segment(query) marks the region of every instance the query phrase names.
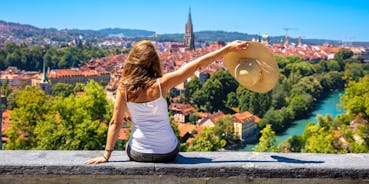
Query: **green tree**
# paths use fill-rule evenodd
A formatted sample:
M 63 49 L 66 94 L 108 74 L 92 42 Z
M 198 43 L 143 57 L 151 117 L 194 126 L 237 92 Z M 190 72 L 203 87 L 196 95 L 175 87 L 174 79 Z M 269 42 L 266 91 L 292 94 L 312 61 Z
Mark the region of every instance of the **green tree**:
M 327 69 L 330 71 L 340 71 L 341 67 L 340 69 L 340 64 L 335 60 L 331 60 L 327 62 Z
M 8 54 L 6 59 L 10 66 L 15 66 L 19 68 L 23 68 L 22 65 L 22 60 L 21 62 L 22 57 L 19 51 L 17 49 L 17 51 L 10 54 Z
M 9 80 L 4 80 L 2 81 L 1 90 L 1 95 L 7 97 L 11 94 L 12 90 L 10 85 L 8 81 Z
M 190 114 L 189 119 L 190 123 L 196 125 L 198 120 L 201 118 L 199 114 L 195 112 L 194 112 Z
M 61 54 L 57 49 L 55 46 L 53 46 L 48 49 L 43 57 L 44 62 L 45 60 L 46 66 L 47 66 L 51 68 L 57 68 L 58 64 L 60 60 L 60 56 Z
M 36 71 L 41 70 L 43 62 L 43 56 L 45 53 L 44 49 L 39 45 L 34 45 L 31 50 L 30 53 L 31 56 L 30 60 L 27 64 L 26 68 L 28 68 L 28 70 L 32 70 Z
M 302 148 L 302 152 L 317 153 L 337 153 L 340 151 L 336 150 L 336 149 L 334 145 L 336 141 L 335 140 L 334 136 L 328 131 L 326 127 L 321 127 L 318 123 L 317 125 L 311 124 L 305 128 L 304 137 L 305 141 L 305 145 L 303 149 Z M 305 135 L 310 135 L 308 136 Z
M 226 106 L 230 108 L 235 107 L 239 106 L 238 105 L 238 103 L 237 94 L 235 92 L 232 92 L 228 93 L 227 97 L 227 101 Z
M 5 149 L 61 149 L 72 150 L 104 149 L 108 124 L 112 115 L 113 103 L 107 101 L 105 96 L 104 88 L 91 80 L 84 88 L 85 96 L 80 96 L 70 95 L 67 97 L 58 96 L 54 97 L 48 97 L 39 89 L 32 87 L 28 87 L 24 90 L 20 90 L 16 96 L 16 106 L 11 114 L 11 118 L 13 122 L 8 133 L 10 139 Z
M 302 62 L 301 58 L 297 56 L 289 56 L 285 57 L 277 56 L 275 57 L 279 67 L 280 68 L 282 69 L 286 67 L 288 64 Z M 282 70 L 281 72 L 284 74 L 284 71 Z
M 287 105 L 286 102 L 286 100 L 288 92 L 285 90 L 283 85 L 277 85 L 272 92 L 272 98 L 271 107 L 275 109 L 279 109 Z
M 219 80 L 222 85 L 222 91 L 221 91 L 224 95 L 225 96 L 231 92 L 235 92 L 238 86 L 238 82 L 232 76 L 228 71 L 222 69 L 215 72 L 214 75 L 212 75 L 210 79 L 216 80 L 215 79 Z M 226 101 L 226 98 L 223 97 L 223 101 Z
M 41 121 L 35 129 L 36 139 L 38 144 L 37 149 L 55 149 L 80 150 L 103 149 L 105 144 L 108 120 L 104 119 L 97 119 L 94 111 L 91 112 L 91 110 L 85 100 L 91 97 L 88 95 L 80 97 L 72 95 L 66 98 L 58 97 L 55 98 L 52 103 L 51 109 L 46 117 L 48 117 L 45 121 Z M 107 104 L 102 108 L 112 108 L 112 104 Z M 109 110 L 104 110 L 105 112 L 98 112 L 105 116 L 109 116 L 104 113 Z M 94 104 L 91 100 L 89 103 Z
M 200 135 L 193 140 L 189 145 L 187 151 L 217 151 L 222 148 L 226 145 L 226 141 L 215 135 L 214 136 L 214 131 L 212 128 L 206 127 L 201 131 Z
M 314 64 L 314 68 L 316 69 L 317 73 L 321 73 L 328 72 L 328 70 L 329 70 L 327 65 L 329 64 L 327 63 L 331 61 L 324 60 L 320 60 L 319 63 Z
M 303 76 L 308 76 L 313 74 L 316 73 L 315 69 L 311 63 L 307 62 L 301 62 L 303 61 L 299 62 L 287 64 L 284 70 L 285 75 L 289 76 L 292 73 L 297 74 Z
M 347 64 L 345 65 L 344 78 L 347 80 L 353 80 L 357 81 L 359 79 L 364 76 L 364 72 L 365 72 L 363 65 L 364 64 L 357 63 L 353 63 L 351 64 Z
M 214 135 L 219 137 L 227 141 L 227 144 L 232 144 L 236 140 L 234 134 L 234 128 L 233 121 L 231 116 L 227 116 L 223 118 L 220 118 L 216 121 L 214 129 Z
M 0 50 L 0 70 L 4 70 L 9 66 L 9 62 L 8 64 L 6 58 L 7 57 L 6 52 L 5 54 L 4 50 Z
M 7 149 L 30 149 L 36 147 L 37 143 L 34 139 L 35 137 L 34 130 L 38 122 L 43 120 L 44 118 L 43 116 L 45 111 L 47 110 L 47 106 L 44 105 L 47 99 L 43 91 L 35 87 L 27 87 L 26 89 L 18 91 L 16 95 L 15 100 L 16 108 L 13 109 L 11 116 L 12 123 L 6 133 L 8 135 L 9 139 L 5 147 Z
M 258 93 L 252 92 L 243 87 L 239 86 L 237 89 L 237 93 L 240 112 L 247 111 L 248 111 L 260 117 L 263 117 L 264 115 L 268 110 L 271 106 L 272 100 L 272 91 L 265 93 Z
M 353 51 L 352 51 L 348 49 L 340 49 L 335 55 L 335 60 L 338 59 L 343 59 L 343 60 L 351 58 L 353 55 Z
M 222 84 L 219 80 L 215 79 L 216 80 L 209 79 L 203 84 L 203 88 L 202 89 L 205 95 L 206 102 L 205 103 L 204 108 L 205 106 L 205 111 L 210 112 L 215 112 L 221 109 L 224 109 L 224 99 L 223 92 L 221 92 L 223 88 Z
M 309 94 L 300 94 L 302 95 L 295 96 L 292 98 L 288 107 L 289 108 L 293 110 L 296 118 L 302 118 L 306 116 L 308 114 L 305 112 L 310 112 L 313 102 L 313 97 Z
M 185 97 L 183 101 L 186 102 L 191 102 L 193 98 L 193 94 L 198 90 L 201 89 L 201 85 L 200 81 L 198 77 L 195 77 L 192 79 L 187 83 L 185 83 L 185 93 L 184 97 Z
M 66 97 L 70 95 L 71 94 L 73 94 L 73 85 L 64 83 L 56 83 L 56 84 L 52 86 L 51 90 L 51 94 L 55 96 L 59 96 Z
M 8 54 L 11 53 L 15 52 L 21 48 L 14 42 L 6 42 L 4 46 L 4 52 Z
M 368 126 L 364 124 L 358 124 L 356 130 L 353 130 L 349 127 L 344 129 L 345 131 L 345 138 L 348 140 L 349 144 L 349 151 L 352 153 L 368 153 L 369 149 L 369 126 Z
M 294 135 L 283 142 L 279 145 L 279 151 L 282 152 L 301 152 L 301 150 L 304 146 L 304 141 L 303 141 L 301 136 Z
M 345 90 L 345 94 L 341 96 L 341 106 L 350 114 L 354 115 L 354 116 L 358 115 L 362 115 L 365 119 L 369 117 L 369 76 L 361 78 L 358 82 L 352 81 L 348 82 L 348 86 Z
M 203 84 L 201 89 L 197 90 L 193 93 L 193 100 L 199 109 L 204 110 L 208 112 L 214 112 L 220 110 L 226 112 L 230 111 L 226 106 L 227 98 L 227 94 L 233 92 L 238 88 L 238 84 L 232 76 L 227 71 L 223 70 L 218 70 Z
M 205 110 L 205 104 L 207 101 L 206 95 L 204 91 L 202 90 L 196 90 L 193 95 L 193 97 L 194 105 L 195 105 L 197 109 Z
M 276 145 L 277 140 L 276 140 L 275 136 L 275 132 L 271 129 L 271 125 L 269 124 L 267 124 L 265 128 L 262 130 L 261 131 L 262 136 L 260 138 L 258 145 L 256 145 L 253 149 L 254 151 L 261 152 L 274 152 L 278 151 L 278 147 Z
M 293 85 L 292 89 L 290 93 L 290 96 L 293 97 L 297 95 L 306 94 L 304 93 L 309 94 L 313 97 L 317 99 L 321 97 L 322 93 L 321 94 L 322 90 L 323 90 L 321 85 L 320 82 L 317 77 L 313 76 L 308 76 L 306 77 L 301 78 L 297 84 Z
M 76 83 L 73 89 L 73 93 L 76 94 L 79 92 L 83 92 L 84 90 L 83 89 L 85 85 L 82 83 Z
M 340 49 L 339 52 L 336 53 L 334 57 L 334 61 L 335 60 L 339 63 L 340 67 L 341 71 L 343 71 L 345 66 L 345 60 L 351 58 L 353 56 L 353 52 L 351 50 L 347 49 Z
M 343 76 L 342 72 L 333 71 L 333 72 L 324 73 L 318 76 L 318 80 L 319 80 L 322 87 L 322 90 L 324 94 L 323 96 L 327 95 L 334 91 L 338 89 L 343 89 L 345 83 L 342 77 L 344 77 Z
M 284 107 L 281 109 L 276 110 L 274 109 L 269 109 L 265 115 L 261 120 L 258 125 L 260 129 L 265 127 L 266 124 L 271 124 L 273 130 L 279 133 L 288 128 L 290 124 L 294 118 L 294 111 L 289 108 Z

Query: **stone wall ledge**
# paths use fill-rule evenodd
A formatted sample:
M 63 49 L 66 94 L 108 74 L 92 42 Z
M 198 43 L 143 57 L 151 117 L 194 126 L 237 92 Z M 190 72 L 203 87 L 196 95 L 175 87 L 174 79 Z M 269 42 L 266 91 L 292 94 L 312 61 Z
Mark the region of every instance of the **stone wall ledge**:
M 166 176 L 180 178 L 227 178 L 231 177 L 248 178 L 301 178 L 344 179 L 365 181 L 369 182 L 369 154 L 319 154 L 297 153 L 270 153 L 248 152 L 181 152 L 174 163 L 142 163 L 129 161 L 128 157 L 124 151 L 114 151 L 109 162 L 97 165 L 84 165 L 83 162 L 88 159 L 93 157 L 102 155 L 104 151 L 42 151 L 38 150 L 26 151 L 21 150 L 11 151 L 4 150 L 0 152 L 0 177 L 14 175 L 65 175 L 69 176 L 76 175 L 92 175 L 97 176 L 101 175 L 140 176 L 145 177 L 154 176 Z

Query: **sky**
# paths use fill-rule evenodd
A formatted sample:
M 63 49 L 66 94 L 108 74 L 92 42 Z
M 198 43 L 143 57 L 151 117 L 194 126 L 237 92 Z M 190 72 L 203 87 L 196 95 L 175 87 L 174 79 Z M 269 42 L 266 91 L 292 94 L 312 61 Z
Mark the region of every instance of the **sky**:
M 194 31 L 217 30 L 255 34 L 267 33 L 272 36 L 280 36 L 286 33 L 285 28 L 289 28 L 288 34 L 293 37 L 342 40 L 343 41 L 369 41 L 369 0 L 0 0 L 0 20 L 33 25 L 41 28 L 74 29 L 72 28 L 85 29 L 120 28 L 141 29 L 153 31 L 159 34 L 168 33 L 184 33 L 190 7 Z

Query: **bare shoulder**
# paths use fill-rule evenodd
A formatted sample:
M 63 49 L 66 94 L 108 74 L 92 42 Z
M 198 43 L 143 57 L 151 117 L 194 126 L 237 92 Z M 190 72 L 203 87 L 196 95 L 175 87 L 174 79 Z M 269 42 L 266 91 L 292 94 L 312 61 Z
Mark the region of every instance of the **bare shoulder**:
M 160 78 L 159 80 L 161 89 L 159 86 L 158 82 L 155 82 L 149 86 L 147 88 L 140 91 L 137 98 L 131 102 L 142 103 L 149 102 L 154 100 L 160 97 L 160 91 L 162 91 L 163 98 L 164 97 L 166 97 L 167 93 L 167 92 L 162 86 L 162 82 Z
M 175 87 L 175 83 L 174 81 L 176 76 L 174 72 L 170 72 L 165 74 L 159 79 L 161 88 L 163 92 L 164 93 L 168 91 L 172 88 Z M 175 81 L 178 82 L 180 81 Z M 163 95 L 164 97 L 164 94 Z
M 158 89 L 159 90 L 159 94 L 161 90 L 161 92 L 163 97 L 165 98 L 167 95 L 170 88 L 168 88 L 167 81 L 167 79 L 163 76 L 167 75 L 165 74 L 160 78 L 158 79 L 160 84 L 160 87 L 159 85 L 156 81 L 155 85 L 155 89 Z

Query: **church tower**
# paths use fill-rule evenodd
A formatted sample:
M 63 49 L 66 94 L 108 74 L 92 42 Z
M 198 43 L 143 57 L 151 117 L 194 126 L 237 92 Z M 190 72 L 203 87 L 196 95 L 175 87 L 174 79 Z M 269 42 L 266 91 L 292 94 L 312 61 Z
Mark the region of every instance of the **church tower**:
M 47 77 L 46 68 L 46 64 L 44 60 L 43 62 L 43 69 L 41 81 L 38 85 L 39 85 L 39 89 L 40 88 L 47 94 L 51 94 L 51 87 Z
M 194 39 L 193 26 L 191 16 L 191 9 L 189 9 L 189 13 L 188 18 L 186 25 L 185 36 L 185 47 L 190 50 L 196 49 L 195 48 Z

